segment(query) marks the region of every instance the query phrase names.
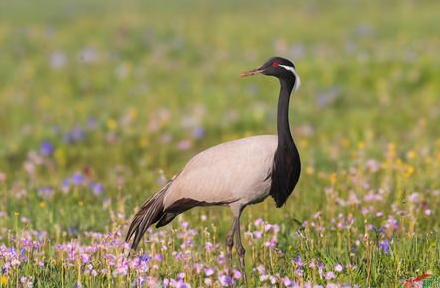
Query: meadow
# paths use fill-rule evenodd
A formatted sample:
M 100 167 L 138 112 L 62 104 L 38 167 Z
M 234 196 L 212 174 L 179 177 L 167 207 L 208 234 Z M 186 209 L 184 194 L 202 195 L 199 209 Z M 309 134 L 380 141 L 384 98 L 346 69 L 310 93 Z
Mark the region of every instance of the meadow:
M 0 287 L 400 287 L 406 279 L 428 273 L 440 276 L 440 80 L 440 38 L 438 33 L 440 4 L 435 0 L 236 1 L 165 1 L 118 0 L 36 1 L 0 1 L 0 207 Z M 285 206 L 277 210 L 272 199 L 246 209 L 241 219 L 243 243 L 246 249 L 248 286 L 244 284 L 234 249 L 234 269 L 230 270 L 225 260 L 224 239 L 233 218 L 229 208 L 195 208 L 160 230 L 150 229 L 136 253 L 127 256 L 128 247 L 124 240 L 130 219 L 142 203 L 183 167 L 194 154 L 218 143 L 251 135 L 276 133 L 277 80 L 265 77 L 239 78 L 241 72 L 255 68 L 275 54 L 294 60 L 302 85 L 292 97 L 290 115 L 292 132 L 299 148 L 303 167 L 299 184 Z

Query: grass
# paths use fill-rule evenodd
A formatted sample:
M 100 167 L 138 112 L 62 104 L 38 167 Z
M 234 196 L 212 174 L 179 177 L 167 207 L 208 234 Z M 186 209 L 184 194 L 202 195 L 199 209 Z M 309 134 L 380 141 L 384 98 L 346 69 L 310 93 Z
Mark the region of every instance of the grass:
M 36 3 L 19 0 L 0 2 L 0 190 L 3 200 L 0 204 L 0 258 L 2 287 L 28 286 L 33 287 L 120 287 L 188 284 L 194 287 L 244 286 L 238 271 L 230 280 L 224 260 L 223 240 L 233 217 L 227 208 L 200 208 L 189 211 L 163 230 L 150 230 L 139 254 L 147 258 L 125 257 L 123 238 L 130 218 L 139 206 L 196 153 L 217 143 L 250 135 L 275 133 L 277 82 L 264 77 L 239 79 L 240 72 L 256 67 L 275 54 L 294 60 L 303 84 L 291 101 L 291 123 L 303 163 L 301 179 L 293 195 L 282 209 L 275 209 L 271 199 L 246 209 L 242 220 L 249 286 L 327 285 L 347 283 L 364 287 L 397 287 L 405 279 L 426 273 L 440 274 L 439 216 L 440 188 L 440 108 L 438 104 L 440 65 L 437 20 L 438 3 L 432 0 L 412 1 L 267 1 L 124 1 L 40 1 Z

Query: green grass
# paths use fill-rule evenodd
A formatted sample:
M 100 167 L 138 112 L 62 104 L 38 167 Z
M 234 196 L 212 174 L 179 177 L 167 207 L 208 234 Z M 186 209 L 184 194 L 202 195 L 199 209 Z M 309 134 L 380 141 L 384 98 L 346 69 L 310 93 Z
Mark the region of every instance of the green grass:
M 325 271 L 331 271 L 336 264 L 356 266 L 352 269 L 345 269 L 327 282 L 356 284 L 362 287 L 397 287 L 402 280 L 428 272 L 440 275 L 439 214 L 440 194 L 440 107 L 438 103 L 440 87 L 440 40 L 437 29 L 440 4 L 434 0 L 410 1 L 167 1 L 29 1 L 0 1 L 0 192 L 3 200 L 0 204 L 0 245 L 19 248 L 12 238 L 36 230 L 47 231 L 48 240 L 41 248 L 43 267 L 30 263 L 11 268 L 2 277 L 2 287 L 15 287 L 21 276 L 35 276 L 35 287 L 72 287 L 79 279 L 86 287 L 111 286 L 128 287 L 136 275 L 121 277 L 84 276 L 84 267 L 70 267 L 53 247 L 76 239 L 85 246 L 94 242 L 83 234 L 87 231 L 110 232 L 125 229 L 131 216 L 147 197 L 159 189 L 164 179 L 172 177 L 196 153 L 217 143 L 250 135 L 275 133 L 278 83 L 266 77 L 238 78 L 241 72 L 258 66 L 275 54 L 294 60 L 303 84 L 291 101 L 290 117 L 294 136 L 299 146 L 303 167 L 301 179 L 293 195 L 282 209 L 276 209 L 271 199 L 246 209 L 242 221 L 242 232 L 259 230 L 250 224 L 258 218 L 280 225 L 277 248 L 285 253 L 277 254 L 259 242 L 245 243 L 251 286 L 265 286 L 254 269 L 262 263 L 269 274 L 324 285 L 327 281 L 307 265 L 313 261 L 325 263 Z M 178 231 L 183 218 L 202 235 L 206 226 L 211 241 L 222 243 L 232 219 L 229 209 L 199 208 L 190 211 L 172 225 Z M 105 192 L 95 196 L 87 186 L 80 185 L 65 192 L 61 189 L 62 181 L 78 172 L 87 174 L 87 180 L 102 184 Z M 179 270 L 191 274 L 190 269 L 173 261 L 169 250 L 155 277 L 159 279 L 176 278 Z M 86 136 L 72 144 L 65 136 L 79 126 Z M 50 141 L 55 148 L 53 155 L 42 157 L 39 149 L 43 141 Z M 292 261 L 299 255 L 305 264 L 303 276 L 295 275 Z M 350 217 L 354 219 L 349 229 L 337 229 L 336 223 Z M 398 227 L 379 232 L 389 217 L 397 221 Z M 203 277 L 195 275 L 189 282 L 195 287 L 204 286 Z M 202 250 L 207 239 L 196 238 L 193 251 Z M 379 246 L 383 240 L 390 240 L 390 253 L 385 253 Z M 197 127 L 207 131 L 200 140 L 192 135 Z M 52 195 L 42 196 L 41 187 L 53 187 Z M 294 219 L 306 222 L 300 235 Z M 190 141 L 189 149 L 178 149 L 180 141 Z M 370 193 L 380 197 L 374 201 L 363 198 Z M 7 259 L 0 255 L 0 265 L 3 269 Z M 213 263 L 210 259 L 200 255 L 199 261 Z M 166 237 L 173 238 L 173 232 L 168 227 Z M 151 251 L 147 242 L 142 248 Z

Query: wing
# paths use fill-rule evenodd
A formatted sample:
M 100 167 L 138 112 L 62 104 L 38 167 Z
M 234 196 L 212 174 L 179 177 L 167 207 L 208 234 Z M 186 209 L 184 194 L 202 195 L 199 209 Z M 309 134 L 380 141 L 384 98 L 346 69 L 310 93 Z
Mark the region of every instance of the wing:
M 182 171 L 169 188 L 164 198 L 164 208 L 166 209 L 178 201 L 184 199 L 190 199 L 199 203 L 212 204 L 227 204 L 236 201 L 261 196 L 262 190 L 268 190 L 270 186 L 270 179 L 269 175 L 273 165 L 273 159 L 277 144 L 277 137 L 272 135 L 263 135 L 239 139 L 224 143 L 210 148 L 200 153 L 191 159 L 186 165 Z

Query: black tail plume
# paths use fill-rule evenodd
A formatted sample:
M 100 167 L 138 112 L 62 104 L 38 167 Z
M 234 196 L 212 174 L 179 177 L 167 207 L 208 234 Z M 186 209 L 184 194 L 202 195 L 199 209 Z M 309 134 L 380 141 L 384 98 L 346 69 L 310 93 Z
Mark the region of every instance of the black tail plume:
M 140 241 L 142 237 L 150 226 L 155 223 L 163 216 L 164 210 L 163 202 L 165 194 L 171 183 L 171 181 L 159 191 L 155 194 L 143 204 L 140 210 L 136 213 L 128 230 L 125 242 L 129 242 L 134 234 L 134 239 L 131 248 L 136 250 Z

